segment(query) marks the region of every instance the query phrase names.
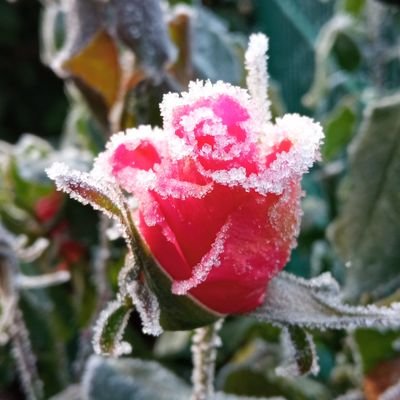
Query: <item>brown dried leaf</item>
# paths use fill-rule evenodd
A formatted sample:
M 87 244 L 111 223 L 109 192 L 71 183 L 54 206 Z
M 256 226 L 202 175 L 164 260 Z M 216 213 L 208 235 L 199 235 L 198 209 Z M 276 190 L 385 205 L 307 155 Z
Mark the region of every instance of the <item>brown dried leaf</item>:
M 75 78 L 79 79 L 86 85 L 100 94 L 110 109 L 116 100 L 119 91 L 121 75 L 121 71 L 119 63 L 117 47 L 112 37 L 105 31 L 101 30 L 93 36 L 93 37 L 83 49 L 71 58 L 67 60 L 63 63 L 63 68 L 67 71 Z
M 383 362 L 376 366 L 364 379 L 364 383 L 363 383 L 366 400 L 376 400 L 380 399 L 382 394 L 388 389 L 392 386 L 396 384 L 400 381 L 400 357 L 392 360 Z

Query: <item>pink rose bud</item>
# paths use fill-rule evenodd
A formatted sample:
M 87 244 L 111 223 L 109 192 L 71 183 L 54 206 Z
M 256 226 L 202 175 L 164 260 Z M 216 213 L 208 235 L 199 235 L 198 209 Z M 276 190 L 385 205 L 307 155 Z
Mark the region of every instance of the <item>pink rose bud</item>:
M 132 195 L 136 202 L 134 217 L 141 236 L 160 267 L 172 281 L 172 292 L 176 295 L 187 295 L 206 308 L 221 314 L 244 313 L 257 308 L 263 301 L 268 282 L 285 266 L 296 243 L 300 218 L 301 178 L 318 156 L 323 135 L 320 126 L 309 118 L 296 115 L 287 115 L 276 120 L 274 124 L 260 118 L 259 103 L 250 97 L 248 91 L 225 83 L 192 82 L 187 93 L 166 95 L 161 105 L 164 125 L 162 130 L 143 126 L 113 136 L 105 152 L 97 158 L 95 169 L 111 176 L 119 186 Z

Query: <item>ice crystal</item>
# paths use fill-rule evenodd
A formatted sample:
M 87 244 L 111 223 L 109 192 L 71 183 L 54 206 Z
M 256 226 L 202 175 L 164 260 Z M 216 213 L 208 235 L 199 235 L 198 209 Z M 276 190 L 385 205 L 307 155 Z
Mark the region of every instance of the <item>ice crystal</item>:
M 271 322 L 281 326 L 294 325 L 310 328 L 325 329 L 350 329 L 362 327 L 396 327 L 400 325 L 400 302 L 388 307 L 378 307 L 374 305 L 363 306 L 352 306 L 345 304 L 340 301 L 337 284 L 335 280 L 325 273 L 322 277 L 308 281 L 283 272 L 269 283 L 264 304 L 252 313 L 258 319 Z
M 18 245 L 16 250 L 19 258 L 20 259 L 26 262 L 31 262 L 35 260 L 41 256 L 44 251 L 48 248 L 49 244 L 49 240 L 45 238 L 37 238 L 32 245 L 25 247 L 28 239 L 25 235 L 25 237 L 21 237 L 21 241 Z
M 89 173 L 72 170 L 64 163 L 54 163 L 51 167 L 46 170 L 49 178 L 55 181 L 58 190 L 63 191 L 84 205 L 90 204 L 96 210 L 102 211 L 107 216 L 117 221 L 122 234 L 126 241 L 128 248 L 131 248 L 130 235 L 128 228 L 129 224 L 128 222 L 129 218 L 122 195 L 118 187 L 112 179 L 107 176 L 102 176 L 97 170 L 96 173 Z
M 193 370 L 192 375 L 193 391 L 191 399 L 194 400 L 206 400 L 213 397 L 214 393 L 214 385 L 213 385 L 215 370 L 215 364 L 217 353 L 217 348 L 222 344 L 219 336 L 219 332 L 223 324 L 223 320 L 219 320 L 212 325 L 196 329 L 192 340 L 192 344 L 191 348 L 193 357 Z
M 304 332 L 306 343 L 307 345 L 301 344 L 302 348 L 299 348 L 293 341 L 288 328 L 284 327 L 281 334 L 281 339 L 283 354 L 285 359 L 283 364 L 276 369 L 276 374 L 283 377 L 291 376 L 295 377 L 309 373 L 317 375 L 319 371 L 318 357 L 316 351 L 315 344 L 312 337 L 308 332 Z M 311 363 L 307 360 L 308 365 L 304 366 L 302 360 L 304 357 L 311 358 Z M 306 372 L 303 369 L 304 367 L 308 367 Z M 311 354 L 303 354 L 308 351 Z
M 139 282 L 138 277 L 139 268 L 135 264 L 135 259 L 129 254 L 126 258 L 124 267 L 121 270 L 118 277 L 118 283 L 121 297 L 129 296 L 137 310 L 141 318 L 143 332 L 150 335 L 159 336 L 163 331 L 159 323 L 160 317 L 160 308 L 157 298 L 149 288 L 146 282 Z
M 127 289 L 128 293 L 132 299 L 141 318 L 143 333 L 155 336 L 159 336 L 163 331 L 159 323 L 160 317 L 160 310 L 158 301 L 155 295 L 151 292 L 146 283 L 140 283 L 137 281 L 133 281 L 128 284 Z
M 111 302 L 110 302 L 100 314 L 95 326 L 93 329 L 94 333 L 92 342 L 94 350 L 97 354 L 108 355 L 115 357 L 130 353 L 132 349 L 128 342 L 122 342 L 122 337 L 129 318 L 130 312 L 129 308 L 127 311 L 123 310 L 123 314 L 121 319 L 120 317 L 116 323 L 111 318 L 119 312 L 124 306 L 120 298 Z
M 70 277 L 70 273 L 67 271 L 57 271 L 51 273 L 34 276 L 30 276 L 19 274 L 16 278 L 16 285 L 21 288 L 26 289 L 34 289 L 43 288 L 60 284 L 69 281 Z
M 260 127 L 271 120 L 270 103 L 267 92 L 268 88 L 267 58 L 268 44 L 268 40 L 266 36 L 262 34 L 254 34 L 250 36 L 248 48 L 245 54 L 245 60 L 247 72 L 247 86 L 250 93 L 255 110 L 256 118 Z
M 186 294 L 188 291 L 202 283 L 207 277 L 212 268 L 220 266 L 220 256 L 224 250 L 224 244 L 226 239 L 227 233 L 231 226 L 231 222 L 229 221 L 225 223 L 217 234 L 215 239 L 211 246 L 210 251 L 204 255 L 199 263 L 192 269 L 192 275 L 189 279 L 180 281 L 174 281 L 172 287 L 172 291 L 174 294 L 181 295 Z

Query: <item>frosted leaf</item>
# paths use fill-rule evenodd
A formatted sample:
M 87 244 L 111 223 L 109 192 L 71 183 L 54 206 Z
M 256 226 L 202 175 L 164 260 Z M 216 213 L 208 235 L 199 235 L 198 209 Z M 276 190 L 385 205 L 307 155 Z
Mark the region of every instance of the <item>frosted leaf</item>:
M 70 277 L 70 273 L 67 271 L 57 271 L 55 272 L 46 274 L 42 274 L 37 276 L 30 276 L 19 274 L 16 277 L 16 284 L 19 288 L 24 289 L 35 289 L 44 288 L 64 283 L 69 281 Z
M 246 81 L 248 89 L 252 98 L 252 102 L 254 106 L 254 111 L 255 117 L 260 128 L 271 119 L 270 106 L 270 102 L 268 98 L 268 83 L 267 62 L 268 40 L 264 34 L 259 33 L 250 35 L 248 48 L 245 54 L 245 63 L 247 71 L 247 77 Z
M 122 300 L 118 299 L 109 303 L 100 314 L 94 328 L 94 333 L 92 342 L 94 350 L 97 354 L 107 355 L 117 357 L 131 352 L 131 346 L 127 343 L 122 341 L 122 337 L 132 310 L 132 306 L 123 302 Z
M 7 343 L 9 339 L 9 329 L 12 324 L 13 320 L 13 316 L 15 312 L 16 306 L 16 298 L 13 296 L 5 297 L 3 298 L 0 292 L 0 345 Z
M 19 259 L 26 262 L 31 262 L 35 260 L 41 256 L 44 251 L 48 248 L 49 244 L 49 240 L 45 238 L 38 238 L 33 244 L 27 247 L 23 246 L 18 246 L 17 250 L 16 248 L 17 254 Z
M 160 310 L 158 300 L 151 290 L 150 290 L 145 282 L 133 281 L 127 284 L 127 293 L 132 299 L 133 303 L 140 315 L 142 324 L 142 329 L 145 334 L 156 336 L 159 336 L 163 331 L 160 324 Z
M 141 318 L 143 332 L 150 335 L 157 336 L 163 332 L 159 322 L 160 316 L 160 311 L 158 301 L 156 297 L 148 287 L 145 281 L 143 282 L 138 280 L 139 269 L 136 265 L 133 256 L 129 254 L 126 258 L 124 267 L 121 270 L 118 277 L 118 283 L 121 296 L 130 298 L 137 310 Z
M 29 336 L 29 332 L 25 324 L 21 310 L 16 306 L 12 324 L 9 330 L 10 334 L 12 354 L 15 361 L 16 367 L 23 390 L 27 399 L 32 400 L 43 398 L 43 384 L 39 376 L 36 364 L 36 358 L 32 348 Z
M 199 263 L 195 265 L 192 271 L 192 275 L 189 279 L 178 281 L 174 281 L 172 285 L 172 293 L 179 295 L 185 295 L 187 292 L 205 281 L 211 269 L 220 265 L 220 256 L 223 252 L 227 234 L 232 224 L 229 220 L 225 223 L 217 234 L 209 252 L 204 255 Z
M 127 288 L 127 284 L 139 278 L 139 268 L 136 264 L 135 259 L 131 253 L 128 253 L 125 259 L 124 265 L 121 269 L 118 275 L 118 285 L 120 294 L 124 297 L 128 295 Z
M 337 290 L 337 286 L 332 279 L 325 275 L 321 278 L 308 281 L 290 274 L 282 272 L 269 283 L 264 304 L 252 313 L 256 318 L 282 326 L 289 326 L 293 325 L 307 328 L 326 329 L 350 329 L 364 327 L 396 327 L 400 325 L 400 303 L 395 303 L 388 307 L 378 307 L 374 305 L 362 306 L 352 306 L 342 303 Z
M 305 375 L 309 373 L 316 375 L 319 371 L 318 358 L 312 336 L 307 332 L 298 327 L 290 327 L 288 328 L 284 327 L 281 336 L 282 347 L 285 358 L 285 363 L 276 369 L 277 375 L 285 377 L 286 376 L 296 376 Z
M 161 365 L 157 362 L 131 358 L 110 359 L 96 356 L 91 356 L 87 363 L 82 382 L 82 390 L 83 398 L 89 400 L 159 400 L 188 400 L 190 397 L 190 389 L 184 380 L 183 380 Z
M 65 164 L 61 163 L 54 163 L 51 167 L 46 170 L 49 178 L 55 181 L 58 190 L 63 191 L 71 197 L 85 205 L 90 204 L 94 209 L 102 211 L 111 218 L 116 217 L 123 220 L 123 213 L 124 207 L 122 198 L 117 187 L 109 185 L 113 182 L 98 178 L 93 174 L 72 170 Z
M 65 192 L 72 198 L 80 202 L 85 205 L 89 204 L 96 210 L 101 211 L 110 218 L 116 219 L 129 248 L 131 246 L 130 242 L 129 219 L 121 192 L 114 182 L 93 173 L 89 173 L 72 170 L 66 165 L 62 163 L 54 163 L 51 167 L 46 170 L 49 178 L 55 181 L 58 190 Z

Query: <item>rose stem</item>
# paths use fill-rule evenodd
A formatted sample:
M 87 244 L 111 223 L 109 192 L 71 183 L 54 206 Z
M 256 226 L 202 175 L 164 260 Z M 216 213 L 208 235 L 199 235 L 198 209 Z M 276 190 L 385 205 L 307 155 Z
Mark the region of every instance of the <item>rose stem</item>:
M 191 400 L 205 400 L 210 399 L 214 391 L 214 385 L 215 363 L 217 355 L 217 349 L 220 345 L 220 340 L 218 333 L 222 326 L 223 320 L 221 319 L 211 325 L 195 329 L 192 339 L 192 347 L 191 345 L 193 364 L 192 380 L 193 386 L 193 390 Z

